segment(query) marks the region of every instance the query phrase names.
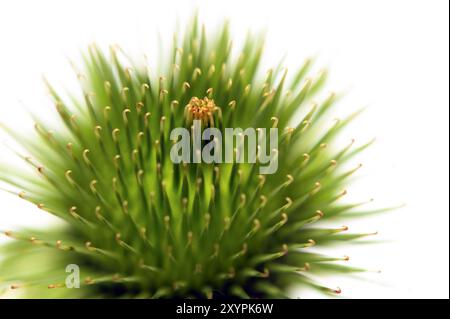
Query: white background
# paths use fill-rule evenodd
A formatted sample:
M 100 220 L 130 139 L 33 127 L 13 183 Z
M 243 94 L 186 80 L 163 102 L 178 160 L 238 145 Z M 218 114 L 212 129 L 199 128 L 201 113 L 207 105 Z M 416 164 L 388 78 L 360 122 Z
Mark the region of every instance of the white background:
M 449 71 L 449 31 L 448 0 L 369 1 L 324 0 L 304 1 L 160 1 L 0 1 L 0 120 L 18 130 L 28 129 L 32 123 L 26 117 L 22 105 L 39 113 L 47 112 L 47 101 L 41 79 L 43 73 L 70 87 L 73 75 L 65 57 L 76 57 L 78 52 L 94 40 L 102 44 L 118 43 L 128 50 L 139 52 L 150 49 L 156 42 L 155 35 L 158 28 L 163 39 L 171 40 L 174 25 L 178 17 L 182 25 L 196 7 L 207 27 L 217 25 L 225 16 L 230 18 L 235 38 L 240 39 L 247 29 L 258 30 L 265 28 L 268 33 L 266 61 L 275 64 L 287 52 L 286 67 L 295 67 L 309 56 L 318 57 L 317 65 L 331 69 L 330 89 L 349 92 L 341 109 L 368 106 L 368 110 L 343 137 L 348 139 L 355 137 L 361 143 L 373 137 L 377 138 L 377 144 L 359 160 L 365 164 L 359 184 L 349 189 L 352 200 L 374 198 L 379 207 L 406 203 L 404 208 L 383 217 L 350 224 L 354 231 L 379 231 L 379 238 L 387 242 L 373 246 L 360 246 L 335 252 L 350 255 L 352 264 L 383 272 L 364 275 L 365 280 L 342 278 L 327 278 L 324 283 L 332 287 L 341 286 L 345 298 L 449 298 L 449 199 L 448 195 Z M 51 220 L 35 208 L 4 192 L 0 192 L 0 230 L 22 225 L 44 225 Z M 11 159 L 2 143 L 0 147 L 0 161 Z M 301 292 L 300 297 L 317 297 L 315 293 Z M 2 141 L 9 139 L 2 133 Z

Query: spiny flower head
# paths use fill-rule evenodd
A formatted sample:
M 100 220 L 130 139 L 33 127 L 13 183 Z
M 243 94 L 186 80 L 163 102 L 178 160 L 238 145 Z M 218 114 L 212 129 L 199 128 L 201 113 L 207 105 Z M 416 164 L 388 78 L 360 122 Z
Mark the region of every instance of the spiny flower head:
M 327 72 L 307 78 L 312 63 L 309 59 L 290 77 L 279 67 L 269 70 L 263 78 L 259 72 L 263 43 L 260 37 L 250 35 L 235 59 L 232 53 L 229 31 L 227 23 L 215 36 L 207 36 L 195 18 L 180 42 L 175 39 L 168 61 L 162 59 L 160 73 L 152 73 L 147 66 L 132 62 L 118 47 L 112 47 L 108 55 L 93 44 L 84 56 L 85 72 L 77 71 L 84 94 L 82 100 L 63 97 L 47 82 L 49 91 L 64 128 L 53 131 L 43 121 L 36 119 L 36 136 L 31 138 L 5 128 L 29 153 L 20 156 L 34 171 L 30 174 L 1 169 L 0 178 L 11 186 L 10 191 L 63 221 L 63 225 L 45 230 L 4 231 L 4 235 L 17 240 L 2 248 L 5 256 L 0 269 L 0 279 L 11 289 L 23 288 L 30 297 L 134 297 L 157 298 L 184 297 L 209 298 L 215 297 L 264 298 L 287 297 L 290 288 L 308 286 L 325 292 L 338 293 L 340 289 L 324 287 L 312 280 L 309 273 L 362 271 L 336 263 L 349 257 L 330 257 L 314 252 L 313 246 L 325 247 L 333 243 L 344 244 L 369 234 L 347 233 L 347 226 L 321 227 L 322 221 L 332 222 L 335 217 L 351 217 L 362 203 L 346 204 L 341 202 L 346 183 L 359 166 L 346 171 L 338 167 L 368 146 L 353 147 L 353 142 L 339 150 L 333 143 L 336 136 L 358 113 L 328 125 L 328 118 L 338 95 L 319 96 Z M 203 127 L 226 128 L 276 128 L 279 132 L 279 148 L 264 152 L 279 162 L 275 174 L 259 174 L 262 162 L 260 149 L 255 163 L 173 163 L 169 153 L 175 142 L 170 136 L 172 129 L 179 127 L 190 129 L 194 120 L 201 120 Z M 80 289 L 67 289 L 65 282 L 67 265 L 76 265 L 80 267 L 81 285 Z M 313 98 L 321 98 L 321 103 L 313 102 Z

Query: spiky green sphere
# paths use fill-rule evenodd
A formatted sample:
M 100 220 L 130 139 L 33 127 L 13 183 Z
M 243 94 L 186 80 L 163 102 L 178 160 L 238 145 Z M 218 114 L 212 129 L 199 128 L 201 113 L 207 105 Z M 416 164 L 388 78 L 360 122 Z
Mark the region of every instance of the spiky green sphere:
M 330 271 L 341 273 L 361 270 L 332 263 L 348 257 L 334 258 L 314 253 L 311 246 L 324 247 L 332 243 L 344 243 L 367 235 L 346 233 L 347 227 L 325 228 L 320 224 L 337 216 L 351 215 L 356 205 L 341 203 L 347 180 L 359 166 L 345 170 L 339 167 L 368 145 L 354 149 L 349 145 L 339 150 L 333 143 L 336 136 L 354 116 L 330 123 L 330 111 L 336 99 L 336 95 L 318 96 L 327 73 L 308 78 L 310 60 L 289 78 L 279 67 L 271 70 L 261 77 L 259 68 L 263 44 L 259 37 L 249 36 L 237 56 L 231 55 L 230 32 L 226 23 L 215 37 L 207 37 L 195 20 L 180 42 L 175 41 L 168 61 L 160 60 L 161 73 L 152 73 L 147 66 L 133 64 L 116 46 L 107 54 L 92 45 L 85 56 L 85 71 L 79 74 L 85 100 L 63 98 L 48 84 L 49 89 L 64 128 L 52 131 L 41 121 L 36 124 L 37 137 L 20 136 L 13 130 L 8 131 L 30 152 L 22 157 L 36 172 L 32 175 L 2 170 L 0 178 L 16 188 L 19 196 L 64 221 L 63 226 L 41 231 L 3 231 L 6 235 L 17 240 L 2 248 L 5 256 L 0 269 L 0 279 L 11 288 L 23 288 L 30 297 L 133 297 L 156 298 L 185 297 L 208 298 L 212 297 L 273 298 L 288 296 L 290 288 L 308 286 L 336 294 L 340 289 L 323 287 L 311 280 L 309 274 Z M 168 155 L 174 142 L 170 138 L 171 129 L 178 127 L 189 127 L 193 119 L 202 120 L 205 125 L 220 128 L 278 128 L 279 136 L 278 167 L 274 174 L 260 175 L 260 163 L 175 164 Z M 65 288 L 66 266 L 71 264 L 80 266 L 81 289 Z M 314 96 L 322 102 L 312 103 Z

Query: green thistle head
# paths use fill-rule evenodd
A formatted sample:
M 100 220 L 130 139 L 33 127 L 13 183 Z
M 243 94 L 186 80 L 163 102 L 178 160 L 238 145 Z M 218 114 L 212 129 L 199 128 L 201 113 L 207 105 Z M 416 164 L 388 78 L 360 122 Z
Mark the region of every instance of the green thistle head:
M 0 178 L 15 189 L 13 193 L 63 220 L 62 225 L 44 231 L 30 230 L 14 231 L 4 230 L 4 234 L 16 240 L 2 248 L 4 257 L 0 270 L 0 283 L 10 288 L 23 288 L 30 297 L 132 297 L 155 298 L 187 297 L 206 298 L 234 297 L 245 298 L 276 298 L 288 296 L 290 288 L 307 286 L 329 293 L 339 293 L 339 289 L 323 287 L 311 279 L 310 274 L 329 272 L 345 273 L 362 270 L 337 263 L 349 257 L 334 258 L 315 253 L 311 246 L 325 247 L 334 243 L 345 244 L 369 234 L 349 234 L 346 227 L 329 228 L 320 225 L 326 220 L 328 224 L 336 217 L 352 217 L 360 204 L 345 204 L 340 201 L 347 182 L 359 166 L 345 170 L 342 165 L 370 144 L 354 148 L 351 143 L 339 150 L 333 143 L 337 135 L 358 113 L 328 125 L 330 112 L 337 99 L 336 94 L 320 95 L 327 73 L 307 77 L 312 62 L 308 60 L 291 76 L 278 66 L 261 77 L 259 67 L 263 45 L 260 37 L 249 36 L 236 59 L 232 54 L 228 25 L 224 25 L 215 37 L 208 37 L 195 19 L 180 41 L 175 40 L 168 60 L 160 61 L 158 74 L 150 72 L 146 65 L 135 64 L 116 46 L 107 54 L 92 45 L 84 56 L 85 72 L 79 75 L 84 94 L 84 100 L 63 98 L 47 83 L 63 127 L 54 132 L 41 121 L 36 122 L 36 137 L 21 136 L 12 130 L 5 129 L 30 152 L 21 156 L 36 173 L 31 174 L 1 170 Z M 171 131 L 178 127 L 190 129 L 194 120 L 200 120 L 202 128 L 213 127 L 223 133 L 225 128 L 279 129 L 278 148 L 265 152 L 279 165 L 273 174 L 261 174 L 262 161 L 258 153 L 255 163 L 238 163 L 239 150 L 233 149 L 233 163 L 174 163 L 170 156 L 171 148 L 177 141 L 171 139 Z M 79 265 L 81 280 L 79 289 L 66 288 L 67 265 Z

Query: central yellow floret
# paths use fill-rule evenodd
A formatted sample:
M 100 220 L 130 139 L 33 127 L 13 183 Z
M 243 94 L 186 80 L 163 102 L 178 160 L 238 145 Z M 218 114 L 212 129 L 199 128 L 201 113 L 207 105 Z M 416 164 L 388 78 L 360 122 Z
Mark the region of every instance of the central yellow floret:
M 214 126 L 214 119 L 213 114 L 219 109 L 215 104 L 214 100 L 207 97 L 201 99 L 197 97 L 192 97 L 186 107 L 186 116 L 189 123 L 190 123 L 194 120 L 201 120 L 204 125 Z

